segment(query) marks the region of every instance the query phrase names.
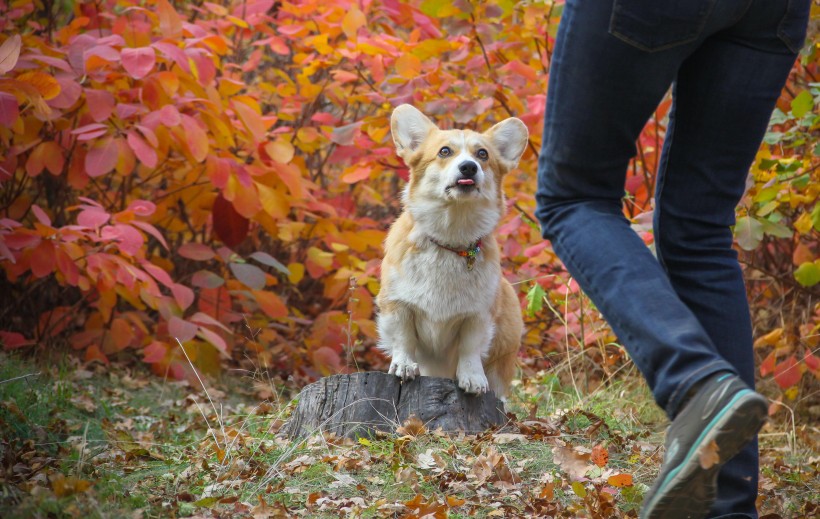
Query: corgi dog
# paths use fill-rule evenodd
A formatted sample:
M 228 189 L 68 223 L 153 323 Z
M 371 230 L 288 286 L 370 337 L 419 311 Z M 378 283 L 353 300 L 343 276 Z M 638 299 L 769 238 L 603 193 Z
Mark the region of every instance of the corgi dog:
M 410 169 L 410 180 L 402 194 L 403 212 L 391 227 L 385 242 L 385 255 L 381 268 L 381 289 L 377 298 L 379 346 L 392 357 L 389 372 L 407 381 L 419 375 L 456 379 L 459 387 L 469 393 L 481 394 L 489 390 L 502 399 L 507 396 L 514 373 L 523 330 L 523 322 L 518 298 L 510 283 L 502 276 L 499 247 L 493 234 L 505 210 L 502 181 L 504 175 L 516 166 L 528 143 L 528 131 L 521 119 L 509 118 L 482 133 L 466 130 L 441 130 L 416 108 L 406 104 L 396 107 L 391 118 L 391 132 L 398 154 Z

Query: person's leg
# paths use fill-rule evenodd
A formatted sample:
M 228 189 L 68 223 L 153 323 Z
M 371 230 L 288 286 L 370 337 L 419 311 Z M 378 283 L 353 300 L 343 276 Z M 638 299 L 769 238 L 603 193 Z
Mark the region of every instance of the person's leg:
M 655 231 L 658 255 L 676 292 L 706 330 L 721 357 L 729 362 L 748 386 L 754 387 L 754 362 L 750 316 L 742 274 L 734 251 L 731 227 L 735 221 L 735 208 L 745 189 L 745 181 L 775 104 L 795 58 L 791 50 L 776 38 L 777 21 L 784 19 L 785 2 L 755 2 L 737 26 L 708 38 L 680 67 L 674 91 L 674 99 L 656 192 Z M 757 442 L 753 441 L 722 468 L 718 478 L 718 495 L 709 517 L 756 517 L 755 505 L 758 471 Z
M 659 263 L 631 228 L 621 209 L 627 163 L 635 153 L 635 141 L 646 121 L 669 88 L 682 61 L 698 46 L 696 41 L 649 53 L 609 33 L 612 3 L 595 0 L 569 0 L 565 7 L 552 59 L 543 142 L 539 161 L 537 211 L 544 237 L 552 241 L 553 248 L 614 329 L 646 379 L 659 405 L 674 417 L 681 399 L 692 384 L 714 372 L 736 370 L 718 355 L 712 341 L 694 314 L 679 298 Z

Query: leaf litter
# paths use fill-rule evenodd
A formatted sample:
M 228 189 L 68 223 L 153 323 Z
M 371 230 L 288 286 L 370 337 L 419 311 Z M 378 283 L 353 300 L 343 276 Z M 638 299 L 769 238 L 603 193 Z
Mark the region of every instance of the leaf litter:
M 78 517 L 98 513 L 136 517 L 179 516 L 202 517 L 441 517 L 636 517 L 642 496 L 656 475 L 663 454 L 661 424 L 634 427 L 606 413 L 606 406 L 530 407 L 528 396 L 534 382 L 526 380 L 510 400 L 510 426 L 476 435 L 451 435 L 429 430 L 416 416 L 397 426 L 396 433 L 356 439 L 317 434 L 298 442 L 277 435 L 290 409 L 280 395 L 259 406 L 257 385 L 228 380 L 207 390 L 215 405 L 211 406 L 204 392 L 183 382 L 164 382 L 116 367 L 90 367 L 84 374 L 61 379 L 56 371 L 44 374 L 37 387 L 2 385 L 3 398 L 0 402 L 0 487 L 0 509 L 5 517 L 27 517 L 59 505 L 63 517 Z M 763 449 L 760 511 L 771 519 L 809 516 L 817 511 L 809 489 L 818 482 L 818 455 L 796 462 L 790 451 Z M 717 462 L 718 450 L 705 448 L 698 454 L 701 465 Z M 803 427 L 800 442 L 816 441 L 816 432 Z M 31 412 L 36 404 L 44 408 L 39 416 Z

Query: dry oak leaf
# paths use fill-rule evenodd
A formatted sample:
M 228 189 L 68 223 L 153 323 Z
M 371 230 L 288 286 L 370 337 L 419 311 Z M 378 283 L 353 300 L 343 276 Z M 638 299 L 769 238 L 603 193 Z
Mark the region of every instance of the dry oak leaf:
M 397 427 L 396 432 L 401 435 L 415 437 L 423 434 L 427 432 L 423 422 L 415 415 L 412 415 L 404 421 L 403 426 Z

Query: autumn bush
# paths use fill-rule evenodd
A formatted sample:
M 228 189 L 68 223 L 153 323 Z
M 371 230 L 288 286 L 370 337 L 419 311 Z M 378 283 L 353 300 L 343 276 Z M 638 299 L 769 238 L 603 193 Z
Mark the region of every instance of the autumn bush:
M 485 127 L 510 115 L 518 116 L 530 127 L 530 144 L 519 168 L 505 179 L 509 210 L 498 234 L 509 279 L 517 285 L 528 324 L 523 359 L 528 371 L 550 366 L 555 351 L 582 350 L 599 378 L 612 373 L 624 356 L 614 337 L 568 277 L 533 221 L 535 176 L 545 102 L 546 79 L 562 2 L 317 1 L 231 0 L 170 3 L 166 0 L 5 1 L 0 1 L 0 171 L 0 338 L 4 348 L 73 348 L 87 360 L 141 359 L 158 374 L 186 378 L 194 367 L 215 374 L 224 363 L 248 360 L 298 384 L 337 371 L 384 367 L 384 358 L 375 348 L 374 306 L 382 244 L 388 226 L 400 209 L 398 198 L 408 170 L 395 155 L 389 133 L 389 112 L 399 103 L 412 103 L 446 127 Z M 820 211 L 816 202 L 820 177 L 818 47 L 813 37 L 795 67 L 750 176 L 750 190 L 740 209 L 736 231 L 758 325 L 762 376 L 772 374 L 783 389 L 797 388 L 802 375 L 820 377 L 817 349 L 820 312 L 816 299 L 820 268 L 817 258 Z M 625 211 L 651 247 L 651 195 L 670 102 L 666 99 L 642 133 L 626 186 Z

